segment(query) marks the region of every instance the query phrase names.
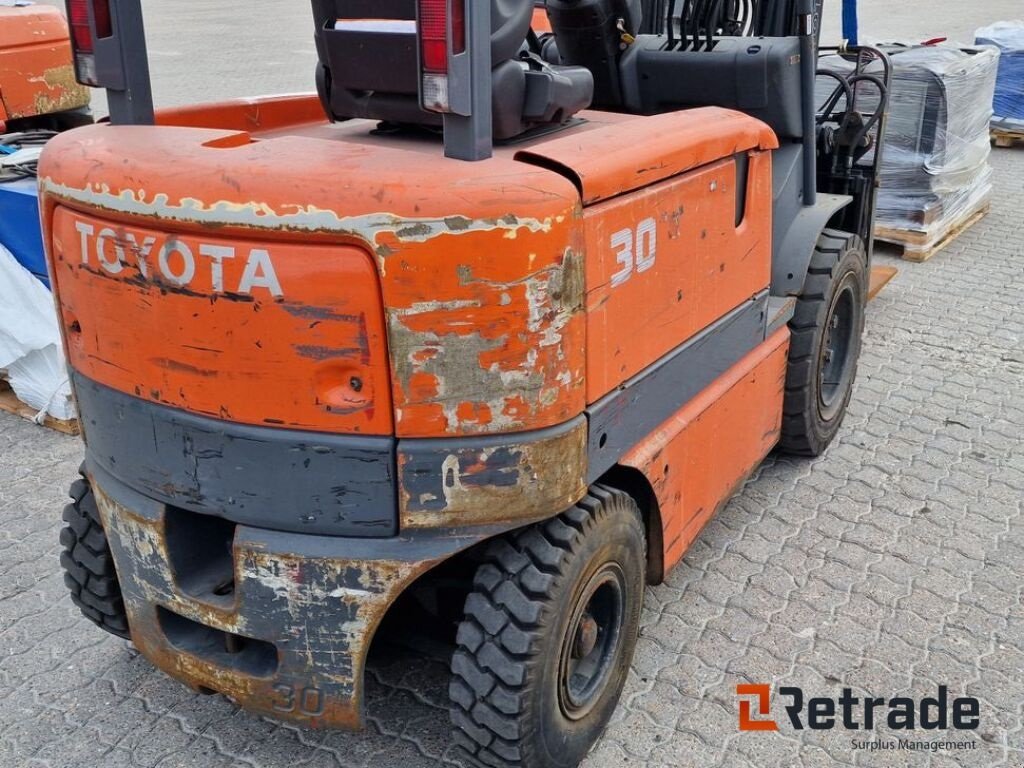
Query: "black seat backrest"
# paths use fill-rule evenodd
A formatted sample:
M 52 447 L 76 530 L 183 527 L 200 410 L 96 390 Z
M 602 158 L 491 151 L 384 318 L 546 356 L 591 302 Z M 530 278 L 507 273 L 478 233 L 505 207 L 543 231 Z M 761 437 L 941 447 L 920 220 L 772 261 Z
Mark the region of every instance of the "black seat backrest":
M 420 80 L 416 28 L 417 0 L 312 0 L 319 60 L 317 84 L 326 111 L 332 119 L 365 118 L 394 123 L 441 127 L 442 115 L 422 109 L 419 98 Z M 593 89 L 590 73 L 575 67 L 553 67 L 539 61 L 527 63 L 519 58 L 530 30 L 533 8 L 532 0 L 490 0 L 492 13 L 492 62 L 494 133 L 497 139 L 509 139 L 545 122 L 561 122 L 589 105 Z

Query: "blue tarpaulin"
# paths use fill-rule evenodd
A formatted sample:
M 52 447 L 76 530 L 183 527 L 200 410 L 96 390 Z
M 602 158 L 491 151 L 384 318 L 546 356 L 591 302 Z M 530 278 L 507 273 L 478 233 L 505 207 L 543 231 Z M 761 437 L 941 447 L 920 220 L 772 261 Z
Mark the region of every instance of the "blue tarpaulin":
M 843 0 L 843 38 L 851 45 L 858 45 L 859 36 L 857 2 L 856 0 Z
M 4 245 L 14 256 L 17 261 L 46 285 L 49 286 L 40 225 L 38 191 L 37 181 L 33 177 L 0 184 L 0 244 Z
M 1000 66 L 994 102 L 994 126 L 1020 132 L 1024 131 L 1024 21 L 1007 21 L 994 24 L 977 32 L 977 45 L 993 45 L 1001 50 Z

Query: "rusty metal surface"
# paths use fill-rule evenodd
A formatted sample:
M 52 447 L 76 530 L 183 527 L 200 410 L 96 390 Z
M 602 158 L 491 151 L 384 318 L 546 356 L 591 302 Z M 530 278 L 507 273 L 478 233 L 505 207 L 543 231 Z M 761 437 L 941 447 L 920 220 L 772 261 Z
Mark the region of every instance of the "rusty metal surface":
M 398 595 L 416 578 L 455 553 L 496 532 L 492 528 L 469 534 L 450 531 L 376 541 L 284 534 L 239 526 L 233 544 L 234 584 L 232 594 L 219 597 L 213 589 L 186 590 L 175 571 L 167 537 L 165 507 L 134 493 L 90 464 L 92 484 L 116 562 L 136 647 L 157 667 L 195 689 L 220 692 L 247 709 L 308 727 L 357 728 L 362 724 L 363 673 L 369 646 L 381 619 Z M 176 636 L 167 630 L 165 611 L 231 636 L 227 645 L 198 630 Z M 246 647 L 247 639 L 271 644 L 275 650 L 256 664 L 250 654 L 233 652 Z
M 399 443 L 400 519 L 402 530 L 460 525 L 477 525 L 503 522 L 519 526 L 571 507 L 586 493 L 587 441 L 587 421 L 581 416 L 565 425 L 541 432 L 495 438 L 458 441 L 403 441 Z
M 517 162 L 508 150 L 488 163 L 468 165 L 436 157 L 431 141 L 383 144 L 369 135 L 370 124 L 356 122 L 335 128 L 309 125 L 309 114 L 300 109 L 291 133 L 268 114 L 269 133 L 258 141 L 234 130 L 97 126 L 54 141 L 44 154 L 40 174 L 45 203 L 44 223 L 52 230 L 51 260 L 68 274 L 56 276 L 59 295 L 72 277 L 92 293 L 102 277 L 104 291 L 137 294 L 141 269 L 131 264 L 131 248 L 114 246 L 116 275 L 83 275 L 83 252 L 61 217 L 88 211 L 99 231 L 140 230 L 135 237 L 202 247 L 216 230 L 216 246 L 242 252 L 266 251 L 268 264 L 301 262 L 289 241 L 363 248 L 374 256 L 386 317 L 387 352 L 372 332 L 367 351 L 378 380 L 388 359 L 396 436 L 428 438 L 527 431 L 559 425 L 579 415 L 585 406 L 584 337 L 585 246 L 579 196 L 569 178 L 579 175 L 587 202 L 655 182 L 735 151 L 769 145 L 773 140 L 758 122 L 719 109 L 643 120 L 593 115 L 578 139 L 564 134 L 533 142 L 525 158 L 543 157 L 572 170 L 566 174 Z M 160 394 L 183 392 L 177 401 L 193 403 L 195 391 L 227 392 L 204 400 L 203 411 L 231 420 L 238 400 L 217 376 L 203 376 L 212 366 L 157 354 L 144 339 L 121 344 L 136 363 L 89 374 L 100 382 L 132 394 L 148 378 L 147 365 L 178 362 Z M 244 295 L 250 313 L 291 301 L 293 315 L 326 310 L 359 318 L 370 291 L 345 282 L 333 302 L 311 300 L 327 273 L 295 267 L 266 295 Z M 232 352 L 251 381 L 264 386 L 304 357 L 330 368 L 328 392 L 338 395 L 357 370 L 339 368 L 338 351 L 327 345 L 306 345 L 290 354 L 271 355 L 257 344 L 265 339 L 253 334 Z M 149 274 L 147 292 L 173 290 L 177 315 L 198 322 L 225 309 L 208 304 L 239 297 L 201 275 L 182 287 L 172 275 Z M 286 397 L 280 426 L 328 429 L 339 420 L 309 418 L 325 408 L 323 393 L 300 387 Z M 251 103 L 190 113 L 198 121 L 260 125 L 259 105 Z M 382 434 L 387 406 L 363 397 L 369 434 Z M 599 151 L 600 146 L 640 147 L 626 164 Z M 159 345 L 190 339 L 196 334 L 182 331 L 160 339 Z M 625 140 L 643 128 L 644 142 Z M 333 267 L 337 258 L 324 255 L 324 268 Z M 267 107 L 279 113 L 284 102 L 277 100 Z M 385 387 L 373 386 L 377 398 L 385 397 Z M 121 161 L 132 157 L 129 172 Z
M 857 755 L 841 732 L 804 730 L 795 738 L 737 738 L 734 696 L 737 682 L 776 679 L 824 694 L 852 682 L 878 694 L 934 695 L 934 676 L 982 700 L 988 726 L 971 737 L 972 750 L 959 755 L 906 754 L 906 765 L 1016 766 L 1024 760 L 1020 673 L 1024 641 L 1019 574 L 1024 567 L 1022 401 L 1019 363 L 1021 263 L 1019 200 L 1024 191 L 1024 153 L 1001 150 L 994 159 L 998 194 L 993 215 L 939 260 L 903 273 L 877 301 L 869 318 L 869 341 L 853 407 L 840 438 L 825 458 L 811 463 L 773 457 L 722 515 L 710 524 L 667 584 L 648 590 L 643 633 L 626 694 L 601 743 L 585 763 L 592 768 L 695 766 L 810 768 L 848 762 L 891 767 L 892 755 Z M 368 679 L 370 729 L 362 734 L 309 732 L 242 712 L 218 697 L 196 697 L 152 667 L 125 643 L 102 635 L 69 604 L 55 557 L 59 509 L 82 455 L 78 442 L 0 413 L 0 537 L 4 589 L 0 601 L 0 694 L 0 765 L 69 764 L 81 768 L 163 765 L 274 768 L 284 765 L 432 768 L 455 759 L 445 712 L 448 671 L 443 661 L 404 656 L 380 662 Z M 150 31 L 166 54 L 160 58 L 163 95 L 167 100 L 308 87 L 314 53 L 281 56 L 281 66 L 251 74 L 265 64 L 268 46 L 312 49 L 307 14 L 280 0 L 265 3 L 273 24 L 250 24 L 240 36 L 237 22 L 253 5 L 229 0 L 211 14 L 183 18 L 178 4 L 150 4 L 156 20 Z M 935 26 L 971 35 L 979 11 L 998 19 L 1019 11 L 1019 0 L 934 4 L 922 15 L 918 5 L 866 0 L 872 36 L 928 37 Z M 936 313 L 935 306 L 956 306 L 957 312 Z
M 51 114 L 86 107 L 90 99 L 88 90 L 76 83 L 68 31 L 64 16 L 57 9 L 45 6 L 0 7 L 0 122 Z
M 224 126 L 213 128 L 95 126 L 58 138 L 45 151 L 40 170 L 49 248 L 71 364 L 93 380 L 123 393 L 231 422 L 326 432 L 393 435 L 410 450 L 399 450 L 400 522 L 405 529 L 532 520 L 558 513 L 582 496 L 587 475 L 585 408 L 613 386 L 659 359 L 675 340 L 692 334 L 766 283 L 767 242 L 763 215 L 768 156 L 752 152 L 747 218 L 737 216 L 736 175 L 728 162 L 660 186 L 655 182 L 736 153 L 771 145 L 774 140 L 758 122 L 720 109 L 646 119 L 590 114 L 584 129 L 531 141 L 529 155 L 507 148 L 487 163 L 465 164 L 440 158 L 431 139 L 383 141 L 369 123 L 313 124 L 309 99 L 297 97 L 192 108 L 161 118 L 166 123 Z M 616 266 L 602 238 L 642 213 L 665 231 L 651 235 L 661 248 L 659 267 L 613 295 L 605 278 Z M 664 288 L 686 275 L 695 280 L 713 267 L 731 289 L 706 292 L 697 303 Z M 576 177 L 588 202 L 654 184 L 627 206 L 612 201 L 583 213 Z M 701 213 L 700 201 L 708 184 L 729 200 L 720 221 Z M 660 306 L 663 334 L 644 335 L 644 322 Z M 631 158 L 604 157 L 600 147 L 636 145 Z M 412 446 L 411 440 L 451 440 L 454 444 Z M 587 333 L 584 306 L 590 301 L 594 324 Z M 538 440 L 535 433 L 558 428 L 559 435 Z M 626 141 L 643 127 L 645 142 Z M 556 168 L 530 165 L 542 156 Z M 488 444 L 495 435 L 522 435 Z M 597 367 L 586 376 L 587 356 Z M 290 128 L 285 112 L 296 109 Z

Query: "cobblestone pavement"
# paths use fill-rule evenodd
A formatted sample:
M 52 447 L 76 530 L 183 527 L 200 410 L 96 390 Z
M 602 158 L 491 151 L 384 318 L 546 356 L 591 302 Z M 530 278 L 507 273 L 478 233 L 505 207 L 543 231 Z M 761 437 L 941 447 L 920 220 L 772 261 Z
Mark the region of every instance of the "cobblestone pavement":
M 760 768 L 799 766 L 1024 766 L 1024 221 L 1024 150 L 996 150 L 997 195 L 991 215 L 927 265 L 904 265 L 896 282 L 872 305 L 864 360 L 852 410 L 841 437 L 824 458 L 811 462 L 772 458 L 709 527 L 666 584 L 648 590 L 637 655 L 621 706 L 585 768 L 632 766 Z M 81 618 L 65 595 L 58 563 L 59 513 L 82 453 L 78 442 L 0 413 L 0 767 L 235 766 L 356 766 L 418 768 L 447 762 L 450 752 L 444 703 L 447 675 L 442 661 L 387 651 L 373 663 L 368 680 L 369 729 L 361 735 L 305 732 L 249 715 L 219 697 L 199 697 L 155 671 L 127 643 L 108 637 Z M 847 685 L 859 696 L 930 695 L 941 684 L 982 701 L 982 728 L 967 738 L 976 749 L 945 753 L 855 752 L 846 730 L 738 734 L 734 688 L 740 681 L 802 686 L 808 694 L 836 696 Z

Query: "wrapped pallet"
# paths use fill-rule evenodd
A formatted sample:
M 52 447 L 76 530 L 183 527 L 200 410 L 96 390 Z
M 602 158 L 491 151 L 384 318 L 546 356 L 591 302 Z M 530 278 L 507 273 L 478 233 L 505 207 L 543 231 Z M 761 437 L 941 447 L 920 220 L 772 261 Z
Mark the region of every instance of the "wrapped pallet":
M 1024 136 L 1024 20 L 999 22 L 977 31 L 977 44 L 994 46 L 1000 50 L 1001 55 L 994 102 L 994 114 L 992 126 L 995 130 Z
M 42 422 L 46 416 L 62 421 L 73 419 L 76 415 L 59 329 L 56 309 L 50 291 L 14 258 L 10 251 L 0 244 L 0 367 L 18 399 L 38 414 L 37 420 Z
M 880 239 L 903 245 L 905 258 L 921 261 L 929 257 L 942 243 L 985 211 L 992 193 L 989 127 L 1000 52 L 990 47 L 972 48 L 942 45 L 934 46 L 885 46 L 894 66 L 888 124 L 882 164 L 876 231 Z M 822 69 L 843 68 L 846 64 L 835 56 L 822 59 Z M 821 83 L 819 89 L 828 89 L 828 83 Z

